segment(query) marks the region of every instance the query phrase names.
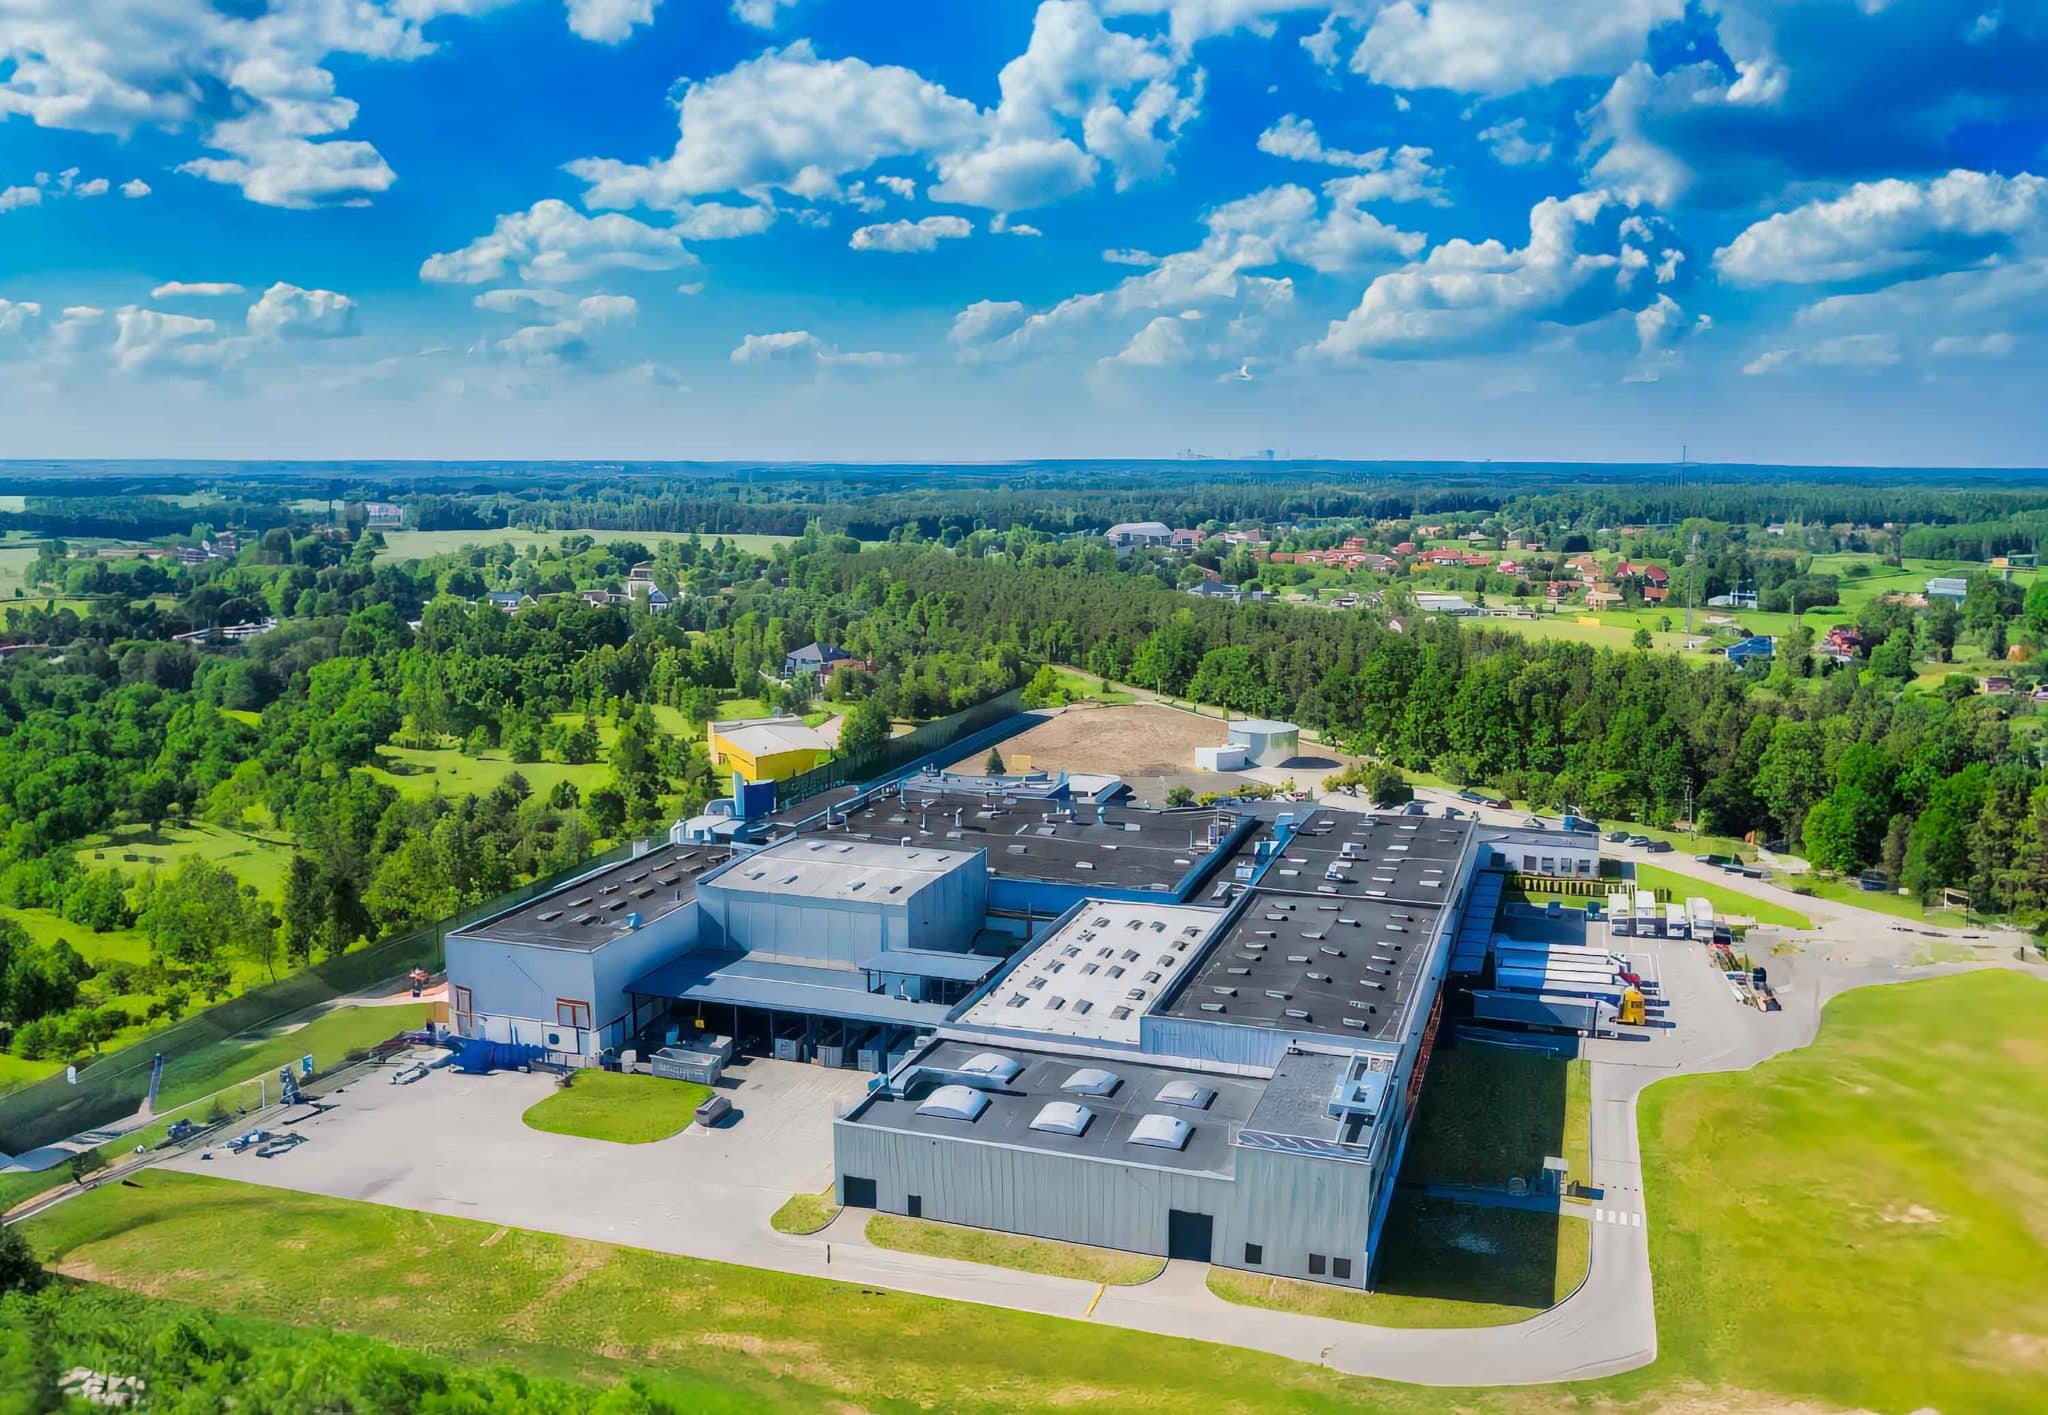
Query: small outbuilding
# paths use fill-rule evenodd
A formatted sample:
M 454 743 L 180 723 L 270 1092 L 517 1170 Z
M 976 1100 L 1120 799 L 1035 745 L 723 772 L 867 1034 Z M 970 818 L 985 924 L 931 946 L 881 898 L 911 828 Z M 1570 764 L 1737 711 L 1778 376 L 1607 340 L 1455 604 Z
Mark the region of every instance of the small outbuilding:
M 1243 748 L 1250 763 L 1259 766 L 1279 766 L 1299 755 L 1299 727 L 1292 723 L 1259 719 L 1245 719 L 1227 723 L 1228 744 Z

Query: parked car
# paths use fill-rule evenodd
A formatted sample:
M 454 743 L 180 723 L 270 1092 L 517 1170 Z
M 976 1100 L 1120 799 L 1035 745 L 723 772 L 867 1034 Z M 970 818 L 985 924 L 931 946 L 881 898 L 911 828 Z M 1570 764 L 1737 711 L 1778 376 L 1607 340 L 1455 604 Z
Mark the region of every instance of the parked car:
M 1650 854 L 1672 853 L 1674 847 L 1669 841 L 1661 840 L 1649 840 L 1645 847 Z
M 272 1158 L 285 1153 L 304 1142 L 305 1136 L 295 1132 L 287 1132 L 279 1135 L 257 1148 L 255 1153 L 262 1158 Z
M 1460 819 L 1464 817 L 1466 812 L 1457 807 L 1445 807 L 1445 816 L 1450 819 Z
M 272 1138 L 271 1132 L 261 1129 L 255 1129 L 236 1137 L 227 1144 L 226 1148 L 234 1154 L 262 1145 Z
M 182 1118 L 172 1123 L 166 1135 L 157 1145 L 158 1149 L 171 1148 L 183 1143 L 200 1130 L 195 1122 L 187 1118 Z
M 1648 847 L 1652 843 L 1649 837 L 1639 834 L 1634 834 L 1627 837 L 1626 842 L 1630 847 Z
M 698 1106 L 694 1114 L 695 1123 L 701 1128 L 710 1128 L 718 1124 L 733 1112 L 733 1107 L 728 1097 L 714 1094 Z
M 1493 809 L 1507 810 L 1512 808 L 1512 802 L 1504 797 L 1496 797 L 1485 800 L 1484 804 Z
M 1616 830 L 1608 832 L 1604 838 L 1610 843 L 1619 844 L 1627 843 L 1630 837 L 1626 831 Z

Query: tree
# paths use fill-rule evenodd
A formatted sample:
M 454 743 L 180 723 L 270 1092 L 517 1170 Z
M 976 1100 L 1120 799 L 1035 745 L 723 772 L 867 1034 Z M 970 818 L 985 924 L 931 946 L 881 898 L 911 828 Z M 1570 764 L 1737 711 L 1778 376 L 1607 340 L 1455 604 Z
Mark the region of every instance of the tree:
M 992 776 L 1000 776 L 1006 774 L 1007 769 L 1003 758 L 998 748 L 992 745 L 984 761 L 983 770 L 985 775 Z
M 879 699 L 868 697 L 855 702 L 846 712 L 841 721 L 838 747 L 841 755 L 861 759 L 876 750 L 888 740 L 890 733 L 890 720 Z
M 1650 630 L 1645 627 L 1638 627 L 1634 632 L 1631 639 L 1632 647 L 1639 651 L 1647 651 L 1652 648 L 1654 640 Z
M 321 936 L 327 892 L 317 866 L 305 854 L 293 853 L 284 881 L 280 933 L 287 959 L 295 966 L 303 966 L 309 962 L 316 942 Z
M 1383 766 L 1374 770 L 1366 783 L 1367 797 L 1375 807 L 1389 807 L 1402 805 L 1414 799 L 1413 787 L 1398 769 L 1389 766 Z
M 1165 805 L 1171 808 L 1188 807 L 1196 804 L 1196 796 L 1193 790 L 1185 785 L 1175 785 L 1166 792 Z
M 12 1293 L 30 1293 L 40 1290 L 48 1280 L 48 1275 L 32 1249 L 20 1225 L 0 1228 L 0 1297 Z

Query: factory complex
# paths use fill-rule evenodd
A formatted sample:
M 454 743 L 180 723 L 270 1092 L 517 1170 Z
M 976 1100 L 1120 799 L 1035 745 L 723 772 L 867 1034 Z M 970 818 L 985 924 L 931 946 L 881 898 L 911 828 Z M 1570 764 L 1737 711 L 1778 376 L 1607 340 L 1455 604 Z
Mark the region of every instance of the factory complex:
M 1451 975 L 1487 966 L 1504 871 L 1597 872 L 1597 839 L 1580 832 L 1482 826 L 1468 820 L 1259 801 L 1165 810 L 1120 800 L 1116 782 L 1054 775 L 956 776 L 925 769 L 781 810 L 745 788 L 653 846 L 447 936 L 454 1031 L 573 1065 L 652 1063 L 657 1074 L 711 1075 L 730 1057 L 764 1056 L 875 1071 L 869 1091 L 832 1121 L 837 1198 L 849 1206 L 1353 1286 L 1367 1286 Z

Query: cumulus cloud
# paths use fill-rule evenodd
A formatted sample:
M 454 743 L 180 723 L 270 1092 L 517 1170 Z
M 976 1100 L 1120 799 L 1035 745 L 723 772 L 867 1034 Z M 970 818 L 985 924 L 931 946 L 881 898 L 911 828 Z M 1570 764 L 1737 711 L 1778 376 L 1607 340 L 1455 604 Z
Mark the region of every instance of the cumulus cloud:
M 1376 13 L 1353 59 L 1352 69 L 1394 89 L 1439 88 L 1478 94 L 1507 94 L 1569 77 L 1617 73 L 1642 54 L 1652 28 L 1682 18 L 1685 0 L 1397 0 Z
M 1186 363 L 1195 353 L 1185 335 L 1190 321 L 1171 316 L 1159 316 L 1146 323 L 1118 353 L 1105 357 L 1101 362 L 1106 365 L 1155 368 Z
M 28 185 L 14 185 L 0 189 L 0 214 L 23 208 L 41 206 L 44 194 L 40 188 Z
M 1586 159 L 1593 179 L 1629 198 L 1668 205 L 1682 198 L 1697 205 L 1746 206 L 1789 185 L 1939 173 L 1951 165 L 1955 135 L 1966 125 L 1984 129 L 2038 113 L 2048 59 L 2048 26 L 2037 6 L 1999 8 L 2000 22 L 1988 42 L 1955 6 L 1938 3 L 1844 4 L 1837 0 L 1719 0 L 1711 9 L 1724 55 L 1660 69 L 1641 61 L 1622 71 L 1590 114 Z
M 1803 347 L 1777 347 L 1760 353 L 1743 367 L 1743 374 L 1754 376 L 1783 372 L 1802 367 L 1814 367 L 1869 371 L 1890 367 L 1902 361 L 1898 340 L 1891 334 L 1857 334 L 1822 340 Z
M 42 318 L 42 308 L 39 302 L 15 301 L 0 297 L 0 338 L 11 339 L 17 338 Z
M 1148 268 L 1159 264 L 1160 257 L 1144 250 L 1132 248 L 1109 248 L 1102 251 L 1102 260 L 1111 264 Z
M 596 334 L 605 329 L 630 325 L 637 319 L 638 303 L 630 296 L 601 293 L 574 299 L 560 291 L 548 289 L 509 289 L 481 293 L 474 302 L 481 308 L 504 313 L 538 315 L 533 321 L 490 343 L 489 350 L 495 354 L 536 370 L 594 363 L 597 358 Z
M 227 282 L 195 282 L 169 281 L 156 286 L 151 292 L 151 298 L 158 300 L 183 297 L 218 297 L 245 293 L 245 287 L 239 283 Z
M 1744 285 L 1835 283 L 1869 281 L 1888 283 L 1972 264 L 2044 235 L 2044 217 L 2048 217 L 2048 180 L 2026 173 L 2011 177 L 1958 169 L 1931 181 L 1888 180 L 1858 184 L 1839 197 L 1813 201 L 1753 224 L 1714 254 L 1715 268 L 1725 280 Z
M 137 178 L 124 182 L 119 189 L 123 197 L 129 199 L 138 199 L 150 196 L 152 189 L 149 184 L 141 179 Z
M 925 217 L 917 221 L 899 220 L 857 228 L 851 235 L 849 246 L 853 250 L 898 253 L 929 252 L 942 240 L 967 238 L 973 231 L 971 223 L 961 217 L 946 215 Z
M 115 314 L 116 330 L 113 355 L 116 367 L 126 374 L 160 369 L 195 371 L 215 366 L 224 358 L 224 347 L 215 337 L 217 330 L 215 320 L 167 313 L 133 305 L 121 307 Z
M 1487 144 L 1495 159 L 1506 166 L 1531 166 L 1549 161 L 1554 151 L 1554 138 L 1524 117 L 1517 116 L 1496 123 L 1480 131 L 1477 137 Z
M 41 206 L 46 199 L 89 199 L 106 195 L 112 186 L 104 176 L 81 180 L 79 168 L 73 167 L 54 173 L 37 171 L 32 184 L 24 183 L 0 187 L 0 213 L 23 208 Z M 0 118 L 5 116 L 5 107 L 0 105 Z M 4 94 L 4 87 L 0 87 L 0 94 Z
M 578 36 L 595 42 L 615 44 L 628 38 L 636 26 L 652 23 L 654 10 L 660 0 L 566 0 L 568 27 Z
M 305 289 L 282 281 L 272 284 L 247 312 L 246 324 L 249 333 L 259 338 L 332 338 L 353 334 L 356 304 L 349 296 L 325 289 Z
M 1313 351 L 1330 358 L 1421 357 L 1490 351 L 1523 343 L 1542 326 L 1574 327 L 1656 303 L 1649 243 L 1659 238 L 1658 229 L 1640 215 L 1616 221 L 1616 204 L 1606 193 L 1594 191 L 1544 200 L 1531 209 L 1529 241 L 1515 250 L 1498 241 L 1449 240 L 1431 249 L 1424 260 L 1373 279 L 1353 312 L 1333 323 Z
M 900 365 L 905 361 L 901 355 L 881 352 L 840 351 L 806 329 L 746 335 L 729 356 L 732 363 L 745 365 L 781 362 L 808 362 L 820 365 L 876 368 Z
M 695 266 L 695 260 L 674 232 L 656 228 L 615 212 L 590 218 L 559 200 L 549 199 L 535 203 L 528 211 L 499 215 L 491 232 L 457 250 L 433 255 L 421 265 L 421 278 L 436 283 L 478 284 L 504 278 L 514 270 L 526 280 L 556 284 L 573 283 L 612 269 L 672 270 Z
M 1112 15 L 1167 16 L 1172 42 L 1183 51 L 1204 40 L 1218 37 L 1243 29 L 1265 38 L 1275 33 L 1275 21 L 1281 16 L 1317 10 L 1352 12 L 1360 7 L 1351 0 L 1266 0 L 1103 0 L 1103 10 Z
M 1256 144 L 1262 152 L 1293 160 L 1347 168 L 1371 175 L 1358 190 L 1367 194 L 1361 200 L 1430 201 L 1442 204 L 1444 193 L 1434 183 L 1438 174 L 1429 164 L 1431 149 L 1413 146 L 1356 151 L 1326 146 L 1311 121 L 1288 114 L 1260 134 Z
M 795 8 L 800 0 L 731 0 L 730 11 L 734 18 L 741 23 L 757 29 L 768 30 L 776 26 L 783 11 Z

